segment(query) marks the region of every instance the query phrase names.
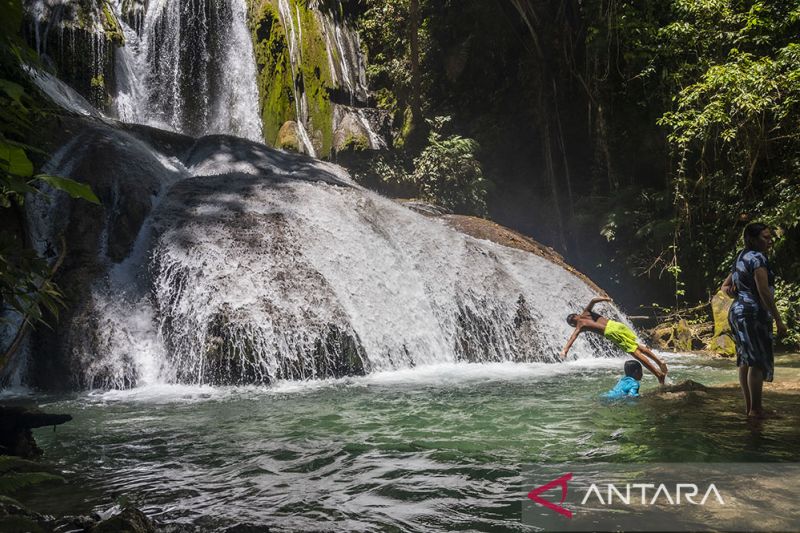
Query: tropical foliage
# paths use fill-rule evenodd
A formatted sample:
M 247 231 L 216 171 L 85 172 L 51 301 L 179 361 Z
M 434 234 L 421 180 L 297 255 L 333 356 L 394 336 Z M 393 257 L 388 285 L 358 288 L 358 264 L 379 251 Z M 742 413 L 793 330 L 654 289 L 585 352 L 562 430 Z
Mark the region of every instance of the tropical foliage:
M 396 154 L 381 161 L 399 161 L 387 175 L 404 174 L 421 187 L 413 192 L 461 211 L 481 212 L 479 199 L 469 204 L 449 198 L 457 191 L 470 195 L 469 186 L 452 176 L 455 166 L 440 151 L 471 153 L 481 177 L 473 179 L 492 219 L 517 228 L 561 250 L 574 263 L 630 305 L 649 299 L 674 307 L 706 299 L 716 291 L 740 242 L 741 229 L 748 221 L 763 220 L 779 228 L 773 263 L 782 281 L 775 295 L 788 316 L 795 343 L 800 336 L 797 319 L 800 272 L 800 104 L 800 2 L 793 0 L 671 0 L 667 1 L 589 0 L 582 2 L 527 0 L 493 2 L 437 0 L 362 0 L 353 6 L 368 53 L 370 82 L 380 105 L 393 113 Z M 427 125 L 437 116 L 449 115 L 448 138 L 435 133 L 414 140 L 411 134 L 421 121 L 413 119 L 415 94 Z M 422 74 L 414 78 L 415 63 Z
M 21 316 L 26 325 L 43 322 L 46 311 L 56 317 L 61 303 L 61 293 L 52 280 L 52 266 L 25 243 L 24 223 L 21 214 L 27 195 L 44 195 L 42 186 L 46 184 L 50 191 L 62 191 L 73 197 L 99 204 L 98 199 L 88 186 L 68 178 L 35 173 L 31 154 L 45 154 L 40 149 L 26 142 L 32 135 L 35 123 L 46 118 L 45 104 L 37 98 L 33 89 L 20 84 L 27 79 L 23 71 L 24 64 L 35 60 L 32 53 L 15 37 L 22 18 L 21 3 L 7 2 L 3 4 L 2 35 L 0 42 L 0 211 L 4 221 L 16 220 L 17 232 L 10 223 L 0 228 L 0 311 L 13 309 Z

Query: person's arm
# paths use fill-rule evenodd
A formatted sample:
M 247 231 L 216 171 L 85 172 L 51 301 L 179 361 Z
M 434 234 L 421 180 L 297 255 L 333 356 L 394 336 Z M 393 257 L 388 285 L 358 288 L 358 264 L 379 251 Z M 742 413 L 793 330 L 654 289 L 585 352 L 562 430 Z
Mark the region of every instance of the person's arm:
M 583 312 L 586 313 L 590 313 L 595 304 L 602 302 L 611 302 L 612 300 L 611 298 L 605 297 L 597 297 L 592 299 L 584 310 Z
M 575 327 L 575 328 L 565 347 L 564 348 L 561 353 L 561 357 L 564 358 L 566 357 L 568 352 L 575 341 L 583 326 L 579 325 Z
M 736 289 L 733 282 L 732 275 L 733 274 L 729 274 L 724 281 L 720 289 L 723 293 L 732 298 L 735 298 L 736 294 Z
M 640 383 L 639 381 L 636 381 L 632 386 L 627 395 L 631 397 L 639 397 L 639 393 Z
M 754 276 L 758 293 L 763 307 L 770 312 L 776 322 L 778 336 L 786 335 L 787 329 L 782 320 L 774 301 L 773 295 L 769 289 L 767 267 L 761 267 L 754 270 Z

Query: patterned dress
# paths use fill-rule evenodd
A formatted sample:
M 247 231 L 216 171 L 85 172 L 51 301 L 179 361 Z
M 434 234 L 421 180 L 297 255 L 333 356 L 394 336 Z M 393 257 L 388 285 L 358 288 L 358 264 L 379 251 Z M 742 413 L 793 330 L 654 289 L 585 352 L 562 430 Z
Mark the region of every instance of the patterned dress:
M 761 304 L 756 285 L 754 273 L 756 269 L 763 267 L 767 269 L 769 290 L 774 293 L 774 274 L 764 253 L 751 250 L 744 250 L 738 256 L 731 271 L 733 283 L 736 289 L 736 298 L 731 306 L 728 319 L 733 333 L 736 346 L 737 366 L 744 365 L 761 368 L 764 374 L 764 380 L 770 383 L 773 379 L 773 318 L 768 310 Z

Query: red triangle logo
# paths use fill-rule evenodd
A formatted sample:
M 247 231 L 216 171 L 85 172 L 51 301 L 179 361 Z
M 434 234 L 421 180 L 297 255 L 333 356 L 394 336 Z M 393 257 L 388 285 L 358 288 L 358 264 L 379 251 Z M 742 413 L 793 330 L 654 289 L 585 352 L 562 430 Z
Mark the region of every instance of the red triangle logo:
M 528 493 L 527 497 L 536 503 L 541 505 L 568 518 L 572 517 L 573 513 L 569 510 L 561 506 L 566 499 L 568 488 L 567 482 L 572 479 L 572 473 L 568 473 L 563 476 L 532 490 Z M 559 504 L 548 501 L 540 497 L 540 494 L 558 486 L 562 488 L 562 495 Z

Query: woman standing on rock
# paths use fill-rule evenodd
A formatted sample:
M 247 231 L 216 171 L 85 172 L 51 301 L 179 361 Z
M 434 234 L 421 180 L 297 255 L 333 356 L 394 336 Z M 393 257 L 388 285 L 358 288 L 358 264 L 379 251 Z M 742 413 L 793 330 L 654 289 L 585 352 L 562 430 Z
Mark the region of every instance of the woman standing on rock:
M 734 299 L 729 312 L 729 321 L 735 341 L 740 384 L 744 397 L 748 416 L 763 417 L 762 396 L 763 381 L 771 382 L 773 378 L 773 317 L 777 324 L 777 332 L 780 337 L 786 333 L 786 328 L 777 310 L 774 299 L 774 274 L 769 265 L 767 254 L 772 245 L 772 233 L 769 227 L 761 223 L 751 223 L 746 226 L 743 233 L 744 249 L 738 254 L 729 275 L 723 283 L 721 290 Z

